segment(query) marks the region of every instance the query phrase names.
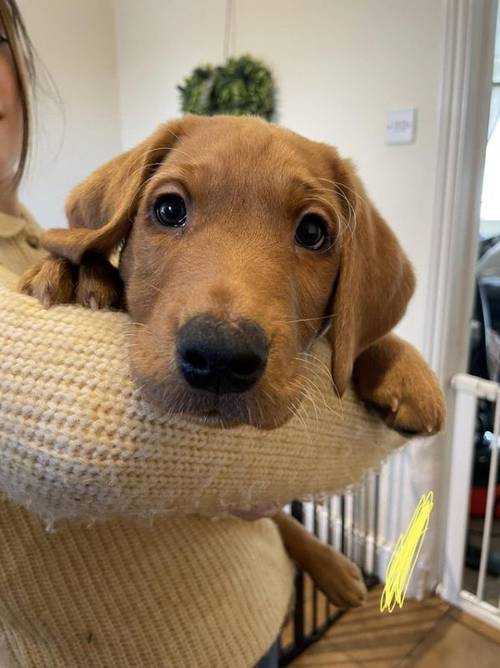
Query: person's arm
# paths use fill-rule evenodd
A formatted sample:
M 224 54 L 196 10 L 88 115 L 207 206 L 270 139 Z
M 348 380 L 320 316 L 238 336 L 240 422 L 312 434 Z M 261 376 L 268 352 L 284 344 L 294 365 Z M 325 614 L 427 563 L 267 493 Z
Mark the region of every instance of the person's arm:
M 349 393 L 340 402 L 331 391 L 331 382 L 318 361 L 318 396 L 306 399 L 297 416 L 281 429 L 263 432 L 250 427 L 216 431 L 187 421 L 155 410 L 142 399 L 129 374 L 127 346 L 128 316 L 118 312 L 95 312 L 71 305 L 46 310 L 34 299 L 0 287 L 0 492 L 46 517 L 106 518 L 115 515 L 191 514 L 223 515 L 233 508 L 243 509 L 265 504 L 281 506 L 293 499 L 319 493 L 336 492 L 361 479 L 367 470 L 378 465 L 403 439 L 386 427 Z M 330 354 L 327 345 L 319 343 L 315 352 L 320 358 Z

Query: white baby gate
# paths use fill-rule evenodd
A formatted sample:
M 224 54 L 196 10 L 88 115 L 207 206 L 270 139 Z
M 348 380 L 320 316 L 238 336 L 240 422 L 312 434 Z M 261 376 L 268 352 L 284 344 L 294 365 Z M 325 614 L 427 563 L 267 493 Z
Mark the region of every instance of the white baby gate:
M 437 592 L 448 601 L 495 627 L 500 628 L 500 600 L 494 605 L 484 600 L 484 591 L 490 547 L 492 527 L 495 511 L 500 441 L 500 385 L 466 374 L 458 374 L 453 378 L 452 385 L 456 392 L 450 472 L 445 544 L 445 556 L 442 583 Z M 479 399 L 486 400 L 493 404 L 494 414 L 494 425 L 491 437 L 491 454 L 479 567 L 476 591 L 472 593 L 464 589 L 463 582 L 466 540 L 468 528 L 470 495 L 472 472 L 477 405 Z

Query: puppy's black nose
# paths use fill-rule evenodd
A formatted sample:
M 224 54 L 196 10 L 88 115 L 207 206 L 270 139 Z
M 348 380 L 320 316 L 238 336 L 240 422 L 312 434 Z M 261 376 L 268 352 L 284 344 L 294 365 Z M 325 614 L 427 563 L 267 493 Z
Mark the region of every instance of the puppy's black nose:
M 179 367 L 186 381 L 193 387 L 220 394 L 244 392 L 254 386 L 262 374 L 266 364 L 268 351 L 268 343 L 266 335 L 258 324 L 250 320 L 240 320 L 234 325 L 209 315 L 200 315 L 191 319 L 181 327 L 177 335 L 177 352 Z

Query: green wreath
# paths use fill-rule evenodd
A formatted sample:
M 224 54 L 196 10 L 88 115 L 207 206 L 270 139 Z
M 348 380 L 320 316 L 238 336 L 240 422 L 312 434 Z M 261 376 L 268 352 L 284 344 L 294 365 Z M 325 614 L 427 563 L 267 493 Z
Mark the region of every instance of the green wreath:
M 256 115 L 271 120 L 274 113 L 274 84 L 271 73 L 263 63 L 248 56 L 243 56 L 238 58 L 229 58 L 225 65 L 214 67 L 209 65 L 197 67 L 190 76 L 186 78 L 182 85 L 176 86 L 181 94 L 181 108 L 184 113 L 203 115 L 227 114 L 232 115 Z

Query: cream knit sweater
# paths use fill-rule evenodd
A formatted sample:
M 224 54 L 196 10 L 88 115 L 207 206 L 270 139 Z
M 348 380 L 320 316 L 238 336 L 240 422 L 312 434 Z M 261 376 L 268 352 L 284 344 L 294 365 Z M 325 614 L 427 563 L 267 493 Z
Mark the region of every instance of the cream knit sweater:
M 210 516 L 227 514 L 228 506 L 245 507 L 338 490 L 361 479 L 367 468 L 378 466 L 390 450 L 403 442 L 348 396 L 341 404 L 334 398 L 320 361 L 316 380 L 326 400 L 306 404 L 302 415 L 280 430 L 262 433 L 250 428 L 227 431 L 208 430 L 155 412 L 141 399 L 128 374 L 126 342 L 127 315 L 114 313 L 93 313 L 77 307 L 60 307 L 46 311 L 34 300 L 10 290 L 14 277 L 0 268 L 0 490 L 7 497 L 0 505 L 0 658 L 0 665 L 45 668 L 155 666 L 250 668 L 267 649 L 279 631 L 292 590 L 293 571 L 274 525 L 269 519 L 248 523 L 235 519 L 210 520 L 191 513 Z M 55 522 L 55 533 L 44 530 Z

